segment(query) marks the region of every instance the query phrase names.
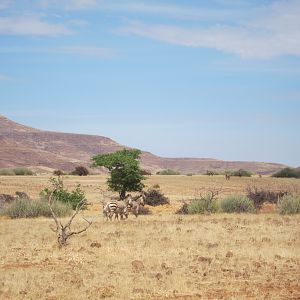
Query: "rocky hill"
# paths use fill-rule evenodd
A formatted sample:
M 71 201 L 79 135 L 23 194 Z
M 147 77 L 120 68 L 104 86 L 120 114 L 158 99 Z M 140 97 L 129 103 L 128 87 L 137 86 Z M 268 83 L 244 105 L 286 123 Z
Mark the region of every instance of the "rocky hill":
M 76 166 L 80 165 L 89 166 L 91 156 L 100 153 L 109 153 L 126 147 L 106 137 L 93 135 L 78 134 L 54 132 L 41 130 L 25 126 L 14 122 L 0 115 L 0 168 L 6 168 L 20 166 L 25 166 L 43 170 L 61 169 L 67 171 L 73 170 Z M 199 158 L 165 158 L 154 155 L 148 152 L 142 152 L 141 163 L 143 168 L 151 170 L 153 172 L 163 169 L 171 169 L 178 170 L 183 173 L 195 173 L 204 172 L 207 170 L 226 170 L 243 168 L 254 172 L 258 172 L 264 174 L 270 174 L 286 166 L 274 163 L 251 162 L 223 161 L 215 159 Z

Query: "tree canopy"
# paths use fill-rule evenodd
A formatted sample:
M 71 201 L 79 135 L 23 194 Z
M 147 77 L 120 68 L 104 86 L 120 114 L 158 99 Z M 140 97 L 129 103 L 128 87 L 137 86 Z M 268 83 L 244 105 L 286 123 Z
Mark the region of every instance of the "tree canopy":
M 141 174 L 141 172 L 138 161 L 140 157 L 141 151 L 136 149 L 125 149 L 109 154 L 100 154 L 92 157 L 93 167 L 102 166 L 107 168 L 110 172 L 110 176 L 107 181 L 107 183 L 110 189 L 119 193 L 121 200 L 125 197 L 126 192 L 138 191 L 142 191 L 144 185 L 141 181 L 145 178 Z

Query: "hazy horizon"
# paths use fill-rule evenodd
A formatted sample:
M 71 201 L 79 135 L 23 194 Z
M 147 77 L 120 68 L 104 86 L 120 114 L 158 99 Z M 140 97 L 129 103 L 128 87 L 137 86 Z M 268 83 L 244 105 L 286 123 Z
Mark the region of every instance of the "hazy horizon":
M 205 157 L 234 161 L 254 161 L 282 163 L 295 167 L 300 166 L 299 114 L 300 110 L 300 2 L 295 0 L 263 1 L 230 0 L 196 1 L 157 1 L 49 0 L 33 1 L 3 0 L 0 4 L 0 92 L 1 114 L 16 122 L 36 128 L 55 131 L 103 135 L 121 144 L 141 149 L 163 157 Z

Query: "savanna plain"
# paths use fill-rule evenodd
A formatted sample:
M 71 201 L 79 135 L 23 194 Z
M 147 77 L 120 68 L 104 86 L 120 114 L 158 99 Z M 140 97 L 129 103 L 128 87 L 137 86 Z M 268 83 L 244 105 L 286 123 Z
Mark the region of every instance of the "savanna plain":
M 265 205 L 258 214 L 238 214 L 178 215 L 174 212 L 182 205 L 182 201 L 187 201 L 204 192 L 216 188 L 220 189 L 220 197 L 234 193 L 244 193 L 249 184 L 265 187 L 275 191 L 283 187 L 300 188 L 299 179 L 259 178 L 232 178 L 226 181 L 223 176 L 151 176 L 144 181 L 147 187 L 159 184 L 161 191 L 171 200 L 169 205 L 150 208 L 152 215 L 141 215 L 136 218 L 132 215 L 125 221 L 105 221 L 102 215 L 102 203 L 104 195 L 101 190 L 106 189 L 106 175 L 101 175 L 84 177 L 64 176 L 65 187 L 74 188 L 79 181 L 91 205 L 83 213 L 87 219 L 94 220 L 90 228 L 85 232 L 70 238 L 66 247 L 59 248 L 55 234 L 48 228 L 54 221 L 48 218 L 26 219 L 12 219 L 0 216 L 0 299 L 7 299 L 257 299 L 300 299 L 300 215 L 284 216 L 277 214 L 275 206 Z M 37 198 L 41 190 L 49 184 L 49 176 L 2 176 L 0 180 L 0 193 L 13 194 L 17 191 L 24 191 L 32 198 Z M 74 224 L 74 228 L 80 228 L 83 222 L 79 215 Z

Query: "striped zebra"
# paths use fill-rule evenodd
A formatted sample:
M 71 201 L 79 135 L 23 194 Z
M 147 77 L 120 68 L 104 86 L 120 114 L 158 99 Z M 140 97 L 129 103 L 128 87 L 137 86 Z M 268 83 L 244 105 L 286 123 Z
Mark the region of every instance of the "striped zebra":
M 134 200 L 133 199 L 131 204 L 130 207 L 130 211 L 137 217 L 139 213 L 140 207 L 141 205 L 144 206 L 144 195 L 142 194 L 136 198 Z
M 123 201 L 119 200 L 112 200 L 108 202 L 103 204 L 103 212 L 104 218 L 105 216 L 108 221 L 108 219 L 112 220 L 113 215 L 115 215 L 115 219 L 119 219 L 119 214 L 121 218 L 123 221 L 124 215 L 127 219 L 128 217 L 128 206 L 131 206 L 132 202 L 132 198 L 130 194 L 128 195 L 127 195 Z

